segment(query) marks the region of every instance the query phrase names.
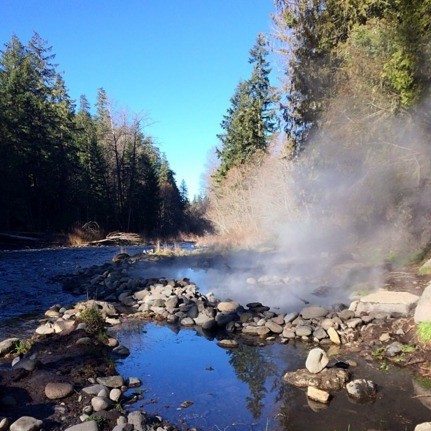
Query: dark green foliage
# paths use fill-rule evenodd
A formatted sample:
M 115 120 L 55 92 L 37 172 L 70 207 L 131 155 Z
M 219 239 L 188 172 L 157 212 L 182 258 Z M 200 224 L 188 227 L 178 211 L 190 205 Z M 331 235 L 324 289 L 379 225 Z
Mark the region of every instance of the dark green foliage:
M 249 62 L 253 65 L 253 71 L 251 77 L 247 81 L 239 83 L 231 100 L 231 105 L 221 124 L 225 132 L 218 137 L 223 147 L 217 152 L 221 162 L 217 174 L 218 182 L 224 178 L 231 167 L 249 163 L 257 154 L 265 152 L 268 146 L 270 137 L 277 130 L 277 123 L 273 105 L 277 99 L 269 81 L 270 68 L 267 59 L 268 51 L 267 47 L 268 43 L 265 37 L 260 34 L 257 39 L 255 46 L 251 49 Z

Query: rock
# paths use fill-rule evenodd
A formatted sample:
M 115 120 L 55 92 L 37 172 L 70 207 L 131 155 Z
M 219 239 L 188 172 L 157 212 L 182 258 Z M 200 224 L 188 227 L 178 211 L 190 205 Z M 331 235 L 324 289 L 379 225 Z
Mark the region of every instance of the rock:
M 360 313 L 364 312 L 370 314 L 385 313 L 391 315 L 404 316 L 408 316 L 419 300 L 419 297 L 407 292 L 401 292 L 380 290 L 380 291 L 361 297 L 356 308 L 356 313 Z
M 89 337 L 81 337 L 83 338 L 79 338 L 76 342 L 77 345 L 91 345 L 92 343 L 92 339 Z
M 82 393 L 83 392 L 89 395 L 96 395 L 102 390 L 106 388 L 104 385 L 100 384 L 95 384 L 90 386 L 89 386 L 82 389 Z
M 317 374 L 310 373 L 307 369 L 302 369 L 295 371 L 286 373 L 283 378 L 284 381 L 294 386 L 302 388 L 306 388 L 310 386 L 316 387 L 322 390 L 331 391 L 336 391 L 344 388 L 345 384 L 349 379 L 350 375 L 348 371 L 340 368 L 333 368 L 327 369 L 327 368 Z
M 98 431 L 98 429 L 97 422 L 93 420 L 89 421 L 87 421 L 80 424 L 74 425 L 64 430 L 66 431 Z
M 110 391 L 109 396 L 110 399 L 115 402 L 119 401 L 122 395 L 122 391 L 120 389 L 116 388 L 115 388 Z
M 122 345 L 119 345 L 113 349 L 112 352 L 117 355 L 120 356 L 129 356 L 130 354 L 130 350 L 126 347 Z
M 221 302 L 217 304 L 217 310 L 223 313 L 231 313 L 236 312 L 240 305 L 238 302 L 230 301 L 224 301 L 226 302 Z
M 124 381 L 123 377 L 119 375 L 114 375 L 116 376 L 101 377 L 97 377 L 97 382 L 101 385 L 103 385 L 109 388 L 118 388 L 124 385 Z
M 18 338 L 9 338 L 0 342 L 0 356 L 3 356 L 9 353 L 14 350 L 15 347 L 19 340 Z
M 36 431 L 42 428 L 43 424 L 43 422 L 42 421 L 32 417 L 26 416 L 22 416 L 24 417 L 21 417 L 16 421 L 12 423 L 10 427 L 10 431 Z
M 262 337 L 267 335 L 271 332 L 269 328 L 265 326 L 259 326 L 257 329 L 257 335 L 262 336 Z
M 142 385 L 142 383 L 140 379 L 136 377 L 129 377 L 127 381 L 127 385 L 129 388 L 132 387 L 138 387 Z
M 313 332 L 313 334 L 312 334 L 315 339 L 320 340 L 327 338 L 328 338 L 328 334 L 327 333 L 323 328 L 319 327 L 317 327 Z
M 52 324 L 47 323 L 36 328 L 35 332 L 39 335 L 49 335 L 54 333 L 55 331 L 53 326 L 52 325 Z
M 289 339 L 294 339 L 296 335 L 294 330 L 290 328 L 284 328 L 282 335 L 282 337 Z
M 109 394 L 110 392 L 108 388 L 103 388 L 97 395 L 98 397 L 102 397 L 109 398 Z
M 330 339 L 334 344 L 339 345 L 341 344 L 341 340 L 339 335 L 337 331 L 332 327 L 331 327 L 327 329 L 327 333 Z
M 330 401 L 329 400 L 330 395 L 328 392 L 324 391 L 310 385 L 307 389 L 307 397 L 315 401 L 326 404 Z
M 195 324 L 194 319 L 190 317 L 186 317 L 182 319 L 181 320 L 180 324 L 183 326 L 188 327 L 194 326 Z
M 393 342 L 387 347 L 386 351 L 386 355 L 389 357 L 393 357 L 402 352 L 403 346 L 403 344 L 399 342 Z
M 213 319 L 209 319 L 209 320 L 203 323 L 201 328 L 207 331 L 211 331 L 217 328 L 217 322 Z
M 355 315 L 354 311 L 347 309 L 345 309 L 337 313 L 338 317 L 345 321 L 351 319 L 355 317 Z
M 414 319 L 415 323 L 426 322 L 431 322 L 431 282 L 424 290 L 418 302 L 414 315 Z
M 289 323 L 291 322 L 298 317 L 298 313 L 294 312 L 292 312 L 288 314 L 287 313 L 284 317 L 284 321 L 285 323 Z
M 25 358 L 20 360 L 12 367 L 15 369 L 24 369 L 24 370 L 32 372 L 33 371 L 40 365 L 40 361 L 36 359 Z
M 322 349 L 318 348 L 313 348 L 309 353 L 305 365 L 308 371 L 314 374 L 321 372 L 325 368 L 329 361 L 327 354 Z
M 276 334 L 279 334 L 283 332 L 283 327 L 279 324 L 273 321 L 267 321 L 265 324 L 266 327 L 272 332 Z
M 379 337 L 379 341 L 384 342 L 386 342 L 390 340 L 391 338 L 390 334 L 388 333 L 384 333 Z
M 49 382 L 45 387 L 45 394 L 47 398 L 52 400 L 65 398 L 66 397 L 73 393 L 73 388 L 72 384 L 64 382 L 65 383 L 57 382 Z
M 218 313 L 215 318 L 215 320 L 218 326 L 220 327 L 224 327 L 235 318 L 235 315 L 231 313 L 226 314 L 224 313 Z
M 0 431 L 6 431 L 9 427 L 9 421 L 8 419 L 4 417 L 0 417 Z
M 414 431 L 431 431 L 431 422 L 426 422 L 419 424 L 415 427 Z
M 373 381 L 362 379 L 357 379 L 350 382 L 346 385 L 346 389 L 349 396 L 358 400 L 364 400 L 375 397 L 377 391 L 376 386 Z
M 237 348 L 239 344 L 238 343 L 236 340 L 230 339 L 223 339 L 217 342 L 218 347 L 219 346 L 225 348 Z
M 418 271 L 418 275 L 430 275 L 431 273 L 431 259 L 430 259 L 424 263 L 419 269 Z
M 93 408 L 94 412 L 98 412 L 102 410 L 106 410 L 110 408 L 113 404 L 111 400 L 109 398 L 96 396 L 91 399 L 91 404 Z
M 350 328 L 354 329 L 355 328 L 362 325 L 363 323 L 363 322 L 361 318 L 353 318 L 346 321 L 346 323 L 347 327 Z
M 312 329 L 310 326 L 306 325 L 300 325 L 296 327 L 295 331 L 297 336 L 307 336 L 311 335 L 313 330 Z
M 145 423 L 145 416 L 139 411 L 135 411 L 128 414 L 127 419 L 128 423 L 133 425 L 135 431 L 142 431 L 144 430 L 143 426 Z
M 300 314 L 302 318 L 307 320 L 310 319 L 320 318 L 324 317 L 328 314 L 328 310 L 326 308 L 318 306 L 309 306 L 311 307 L 306 307 L 301 310 Z
M 320 322 L 320 326 L 325 330 L 327 331 L 328 329 L 332 327 L 333 328 L 337 328 L 338 325 L 337 324 L 334 320 L 329 318 L 325 318 Z
M 67 332 L 74 331 L 76 322 L 72 320 L 67 320 L 59 319 L 54 323 L 53 328 L 55 333 Z

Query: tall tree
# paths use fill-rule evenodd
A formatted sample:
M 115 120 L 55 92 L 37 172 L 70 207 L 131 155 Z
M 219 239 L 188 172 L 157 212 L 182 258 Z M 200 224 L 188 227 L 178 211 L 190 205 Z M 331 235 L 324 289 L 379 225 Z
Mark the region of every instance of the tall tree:
M 226 175 L 231 167 L 241 165 L 249 162 L 259 153 L 263 152 L 267 149 L 270 136 L 277 130 L 277 124 L 275 112 L 273 106 L 277 99 L 275 96 L 274 89 L 270 86 L 269 75 L 271 71 L 267 58 L 268 54 L 268 41 L 263 35 L 259 33 L 256 43 L 250 51 L 249 63 L 253 65 L 253 70 L 250 79 L 239 83 L 231 100 L 231 105 L 220 126 L 225 130 L 223 134 L 217 135 L 223 147 L 218 152 L 218 156 L 221 160 L 217 175 L 218 182 L 222 180 Z

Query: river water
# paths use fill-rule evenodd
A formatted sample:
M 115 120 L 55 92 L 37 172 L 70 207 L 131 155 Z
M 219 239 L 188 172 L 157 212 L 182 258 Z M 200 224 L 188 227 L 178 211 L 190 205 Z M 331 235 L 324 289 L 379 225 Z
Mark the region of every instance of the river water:
M 304 392 L 281 383 L 285 371 L 303 368 L 308 348 L 304 343 L 283 345 L 276 343 L 261 347 L 242 345 L 236 350 L 225 350 L 217 346 L 216 340 L 207 338 L 195 330 L 174 328 L 152 324 L 133 323 L 124 325 L 114 330 L 120 341 L 131 349 L 131 355 L 116 364 L 121 375 L 138 377 L 143 381 L 144 399 L 131 407 L 159 414 L 177 424 L 187 423 L 202 430 L 221 431 L 252 431 L 375 430 L 413 430 L 415 424 L 431 420 L 429 393 L 420 389 L 418 398 L 413 397 L 423 385 L 412 381 L 412 377 L 407 371 L 394 368 L 382 373 L 362 362 L 354 371 L 355 377 L 371 379 L 379 385 L 378 399 L 373 403 L 361 405 L 352 403 L 344 392 L 336 393 L 328 408 L 309 403 Z M 60 284 L 53 282 L 52 277 L 73 273 L 78 270 L 108 262 L 120 251 L 119 247 L 30 250 L 26 251 L 0 251 L 0 340 L 10 336 L 24 336 L 37 325 L 37 320 L 49 306 L 58 303 L 65 305 L 76 302 L 78 298 L 63 292 Z M 163 267 L 163 274 L 156 274 L 157 264 L 144 268 L 138 265 L 138 272 L 153 272 L 149 276 L 183 277 L 198 278 L 197 284 L 203 291 L 214 290 L 217 296 L 217 285 L 224 289 L 219 280 L 213 286 L 206 286 L 208 270 L 183 266 Z M 143 253 L 144 247 L 126 247 L 129 254 Z M 187 409 L 180 406 L 185 400 L 193 402 Z

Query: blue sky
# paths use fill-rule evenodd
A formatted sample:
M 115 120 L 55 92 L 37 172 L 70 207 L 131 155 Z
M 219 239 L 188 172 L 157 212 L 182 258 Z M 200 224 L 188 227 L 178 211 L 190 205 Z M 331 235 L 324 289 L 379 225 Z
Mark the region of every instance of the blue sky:
M 9 0 L 0 0 L 0 41 L 3 46 L 14 32 L 26 44 L 35 30 L 52 46 L 60 71 L 64 71 L 64 77 L 71 97 L 77 100 L 82 93 L 94 104 L 98 87 L 104 87 L 119 108 L 124 108 L 133 113 L 147 114 L 150 118 L 146 132 L 154 137 L 161 150 L 166 153 L 178 183 L 185 178 L 191 196 L 199 192 L 200 177 L 204 169 L 209 149 L 217 144 L 216 134 L 220 133 L 219 125 L 229 105 L 229 101 L 239 80 L 249 78 L 248 50 L 252 47 L 259 32 L 268 33 L 272 25 L 270 15 L 273 11 L 273 0 Z

